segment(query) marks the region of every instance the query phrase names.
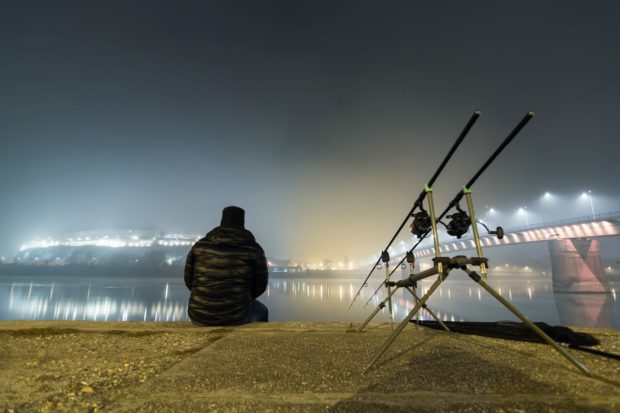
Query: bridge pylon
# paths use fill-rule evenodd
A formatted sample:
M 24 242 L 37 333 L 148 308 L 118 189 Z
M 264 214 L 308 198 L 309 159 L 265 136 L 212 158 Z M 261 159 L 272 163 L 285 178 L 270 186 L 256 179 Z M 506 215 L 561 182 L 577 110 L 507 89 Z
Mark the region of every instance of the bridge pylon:
M 571 239 L 556 239 L 548 241 L 552 270 L 552 276 L 554 292 L 581 293 L 610 293 L 609 284 L 603 269 L 599 240 L 587 238 L 573 238 Z

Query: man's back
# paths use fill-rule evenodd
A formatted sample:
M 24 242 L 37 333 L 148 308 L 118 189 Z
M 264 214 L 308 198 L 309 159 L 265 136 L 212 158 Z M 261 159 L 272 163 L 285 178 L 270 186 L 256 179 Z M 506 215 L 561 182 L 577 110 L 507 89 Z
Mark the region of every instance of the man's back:
M 185 268 L 185 282 L 191 293 L 188 308 L 188 316 L 195 322 L 207 325 L 231 325 L 249 322 L 249 311 L 254 299 L 265 291 L 268 278 L 267 267 L 264 252 L 251 233 L 242 227 L 219 226 L 212 230 L 203 238 L 195 244 L 188 255 Z

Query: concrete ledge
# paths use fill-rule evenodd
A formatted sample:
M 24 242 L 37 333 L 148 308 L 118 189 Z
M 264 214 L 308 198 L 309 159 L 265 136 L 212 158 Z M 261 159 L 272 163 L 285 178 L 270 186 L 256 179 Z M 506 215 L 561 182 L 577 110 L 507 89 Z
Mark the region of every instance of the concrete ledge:
M 352 332 L 344 323 L 273 323 L 221 328 L 198 328 L 185 323 L 118 323 L 16 321 L 0 323 L 0 411 L 164 411 L 299 412 L 352 411 L 358 412 L 401 411 L 618 411 L 620 404 L 620 362 L 570 350 L 596 374 L 593 378 L 585 377 L 548 346 L 536 344 L 453 334 L 409 326 L 374 368 L 362 376 L 362 371 L 391 331 L 390 324 L 371 324 L 365 333 Z M 600 350 L 620 353 L 620 332 L 615 330 L 578 329 L 594 335 L 601 340 Z

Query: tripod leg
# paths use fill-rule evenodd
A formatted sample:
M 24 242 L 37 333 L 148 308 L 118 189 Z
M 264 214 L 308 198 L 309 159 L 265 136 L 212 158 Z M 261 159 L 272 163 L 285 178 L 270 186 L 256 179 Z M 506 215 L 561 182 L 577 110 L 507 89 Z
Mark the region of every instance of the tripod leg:
M 445 323 L 438 317 L 436 315 L 426 304 L 423 304 L 422 307 L 424 309 L 442 326 L 442 328 L 448 332 L 451 332 Z M 413 296 L 416 302 L 420 300 L 416 294 L 414 290 L 407 288 Z
M 574 365 L 583 373 L 588 376 L 592 375 L 588 368 L 582 363 L 571 355 L 556 342 L 545 333 L 509 302 L 500 295 L 491 287 L 474 271 L 467 269 L 465 269 L 468 275 L 508 309 L 540 337 Z
M 358 332 L 361 332 L 372 319 L 377 315 L 379 311 L 385 307 L 386 302 L 390 301 L 391 300 L 391 296 L 398 290 L 398 287 L 394 288 L 396 289 L 390 291 L 388 295 L 375 309 L 370 315 L 362 324 L 358 329 Z
M 419 299 L 415 293 L 415 287 L 405 287 L 405 289 L 411 293 L 413 297 L 413 301 L 414 305 L 417 305 L 419 301 Z M 419 316 L 420 312 L 418 311 L 415 315 L 415 320 L 416 324 L 419 324 Z M 423 305 L 422 308 L 424 307 Z
M 428 292 L 424 295 L 420 301 L 418 301 L 414 307 L 407 316 L 398 326 L 382 346 L 378 352 L 374 357 L 366 368 L 363 373 L 367 372 L 385 352 L 414 316 L 425 303 L 432 294 L 438 287 L 442 283 L 442 278 L 440 275 L 430 288 Z

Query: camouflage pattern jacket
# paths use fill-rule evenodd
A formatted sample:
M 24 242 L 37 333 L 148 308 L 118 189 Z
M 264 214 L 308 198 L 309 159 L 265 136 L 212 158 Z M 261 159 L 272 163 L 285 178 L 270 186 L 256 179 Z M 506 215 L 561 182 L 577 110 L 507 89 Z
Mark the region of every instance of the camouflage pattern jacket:
M 184 280 L 187 287 L 191 292 L 188 308 L 188 314 L 191 320 L 207 325 L 232 325 L 248 322 L 249 308 L 252 301 L 266 290 L 268 279 L 268 269 L 263 249 L 256 241 L 251 232 L 241 228 L 219 226 L 215 228 L 193 246 L 187 257 L 184 273 Z

